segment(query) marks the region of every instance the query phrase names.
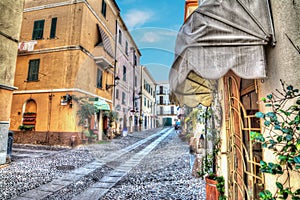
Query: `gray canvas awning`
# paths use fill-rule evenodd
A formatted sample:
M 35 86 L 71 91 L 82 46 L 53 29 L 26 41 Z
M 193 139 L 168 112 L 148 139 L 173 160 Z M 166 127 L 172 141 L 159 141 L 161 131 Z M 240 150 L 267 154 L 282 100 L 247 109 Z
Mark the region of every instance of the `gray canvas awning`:
M 202 93 L 208 93 L 207 89 L 203 87 L 195 87 L 194 82 L 209 82 L 208 84 L 214 85 L 212 80 L 217 80 L 231 70 L 239 76 L 246 79 L 253 79 L 266 77 L 265 67 L 266 63 L 264 51 L 264 45 L 268 44 L 274 38 L 272 32 L 272 26 L 269 9 L 268 0 L 205 0 L 191 15 L 183 25 L 178 33 L 175 50 L 175 59 L 169 75 L 170 89 L 176 96 L 180 103 L 192 106 L 201 103 L 208 105 L 207 96 L 201 97 Z M 189 78 L 192 73 L 193 81 Z M 213 88 L 211 88 L 211 96 Z
M 112 58 L 114 57 L 113 50 L 111 44 L 110 38 L 109 37 L 106 33 L 100 26 L 98 23 L 97 25 L 100 39 L 99 37 L 99 43 L 96 45 L 98 46 L 102 45 L 106 53 L 112 57 Z

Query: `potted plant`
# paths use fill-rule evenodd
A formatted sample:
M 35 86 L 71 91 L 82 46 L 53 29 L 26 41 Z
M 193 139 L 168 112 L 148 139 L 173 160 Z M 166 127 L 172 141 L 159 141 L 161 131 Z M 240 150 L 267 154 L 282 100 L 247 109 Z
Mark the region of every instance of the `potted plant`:
M 24 131 L 31 131 L 35 129 L 35 126 L 33 125 L 20 125 L 18 128 L 19 130 Z

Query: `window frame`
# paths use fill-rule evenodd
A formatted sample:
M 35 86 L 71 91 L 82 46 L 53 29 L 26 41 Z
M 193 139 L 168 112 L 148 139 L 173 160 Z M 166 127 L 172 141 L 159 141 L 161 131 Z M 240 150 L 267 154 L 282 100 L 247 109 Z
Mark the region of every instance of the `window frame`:
M 97 68 L 97 72 L 96 83 L 96 87 L 99 89 L 103 89 L 103 70 L 102 70 L 99 68 Z M 99 76 L 100 74 L 101 71 L 101 76 Z
M 102 14 L 104 18 L 106 18 L 107 6 L 107 4 L 105 0 L 102 0 L 101 14 Z
M 30 61 L 29 59 L 28 67 L 27 82 L 32 82 L 40 80 L 38 78 L 40 63 L 40 59 L 31 59 Z M 36 67 L 36 69 L 33 68 Z
M 122 104 L 125 105 L 126 105 L 126 93 L 124 92 L 122 92 Z
M 57 21 L 57 17 L 55 17 L 51 19 L 50 36 L 49 34 L 49 38 L 51 39 L 55 39 L 56 37 L 56 33 Z
M 126 82 L 127 77 L 126 76 L 126 72 L 127 70 L 125 65 L 123 65 L 123 81 Z
M 45 20 L 43 19 L 41 20 L 35 20 L 33 26 L 32 36 L 32 40 L 40 40 L 45 38 L 43 38 L 44 32 Z

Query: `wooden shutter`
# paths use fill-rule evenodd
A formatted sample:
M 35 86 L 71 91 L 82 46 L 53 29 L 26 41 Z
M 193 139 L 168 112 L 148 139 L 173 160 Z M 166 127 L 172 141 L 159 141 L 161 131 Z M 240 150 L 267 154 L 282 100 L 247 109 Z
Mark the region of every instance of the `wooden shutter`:
M 52 18 L 51 26 L 50 33 L 50 39 L 51 39 L 55 38 L 56 34 L 56 28 L 57 22 L 57 18 Z
M 32 40 L 43 39 L 44 24 L 45 20 L 37 20 L 39 21 L 34 21 L 34 27 L 33 29 Z
M 27 80 L 30 81 L 34 81 L 38 80 L 39 66 L 40 60 L 38 59 L 34 60 L 30 60 L 29 63 L 28 76 Z

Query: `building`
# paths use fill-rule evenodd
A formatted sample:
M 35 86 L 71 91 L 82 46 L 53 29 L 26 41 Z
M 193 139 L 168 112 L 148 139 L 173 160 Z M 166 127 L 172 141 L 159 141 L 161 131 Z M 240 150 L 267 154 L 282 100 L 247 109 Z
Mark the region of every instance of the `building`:
M 13 94 L 11 113 L 11 128 L 15 133 L 15 141 L 19 143 L 26 143 L 55 145 L 72 145 L 81 143 L 86 137 L 91 138 L 102 139 L 103 133 L 107 135 L 109 118 L 107 113 L 112 110 L 113 97 L 113 90 L 109 86 L 114 84 L 115 60 L 115 45 L 116 25 L 120 10 L 114 0 L 71 1 L 57 0 L 41 1 L 25 0 L 21 32 L 15 77 L 15 86 L 19 88 Z M 94 104 L 97 108 L 95 114 L 91 115 L 89 111 Z
M 157 81 L 156 94 L 156 98 L 157 110 L 156 115 L 157 113 L 159 125 L 164 126 L 174 126 L 175 124 L 177 120 L 178 122 L 178 113 L 179 107 L 175 105 L 175 103 L 170 101 L 169 94 L 170 96 L 170 90 L 168 81 Z
M 2 13 L 0 17 L 0 82 L 0 142 L 0 165 L 6 163 L 7 150 L 8 132 L 10 128 L 10 110 L 12 103 L 12 92 L 17 89 L 14 85 L 15 68 L 16 62 L 17 52 L 21 26 L 23 9 L 23 1 L 19 1 L 13 2 L 9 0 L 2 0 L 0 3 Z
M 122 131 L 131 131 L 129 132 L 137 131 L 139 126 L 138 121 L 139 116 L 140 112 L 140 99 L 138 96 L 141 90 L 140 80 L 141 76 L 141 72 L 140 59 L 141 54 L 138 48 L 128 30 L 125 24 L 121 18 L 119 18 L 117 26 L 117 53 L 116 60 L 117 62 L 116 75 L 119 79 L 118 83 L 115 87 L 115 109 L 118 114 L 118 125 L 117 129 L 121 132 Z
M 299 48 L 294 44 L 299 44 L 299 17 L 300 5 L 298 1 L 288 1 L 282 2 L 274 0 L 266 1 L 259 1 L 259 5 L 251 1 L 242 3 L 238 1 L 223 1 L 218 2 L 210 0 L 202 1 L 200 6 L 188 17 L 178 35 L 176 51 L 177 57 L 174 62 L 170 74 L 170 82 L 171 88 L 180 103 L 195 107 L 198 103 L 211 107 L 213 116 L 220 120 L 214 122 L 215 136 L 218 136 L 221 142 L 220 151 L 217 161 L 217 174 L 222 175 L 225 179 L 226 196 L 230 199 L 258 199 L 259 192 L 267 189 L 274 193 L 278 189 L 276 185 L 276 177 L 259 171 L 261 159 L 267 162 L 276 162 L 274 151 L 263 149 L 259 145 L 255 145 L 250 139 L 250 133 L 256 131 L 262 131 L 263 121 L 259 122 L 254 114 L 259 111 L 268 113 L 268 109 L 259 100 L 281 87 L 280 79 L 298 88 L 300 84 L 299 58 Z M 294 172 L 287 187 L 299 188 L 299 174 Z M 198 40 L 189 40 L 191 36 Z
M 142 66 L 141 73 L 142 71 L 141 78 L 142 92 L 140 98 L 141 96 L 141 102 L 140 100 L 141 105 L 140 116 L 139 122 L 141 126 L 141 129 L 144 130 L 151 129 L 157 127 L 157 123 L 156 108 L 156 93 L 155 95 L 156 87 L 157 83 L 156 82 L 146 67 L 147 66 Z

